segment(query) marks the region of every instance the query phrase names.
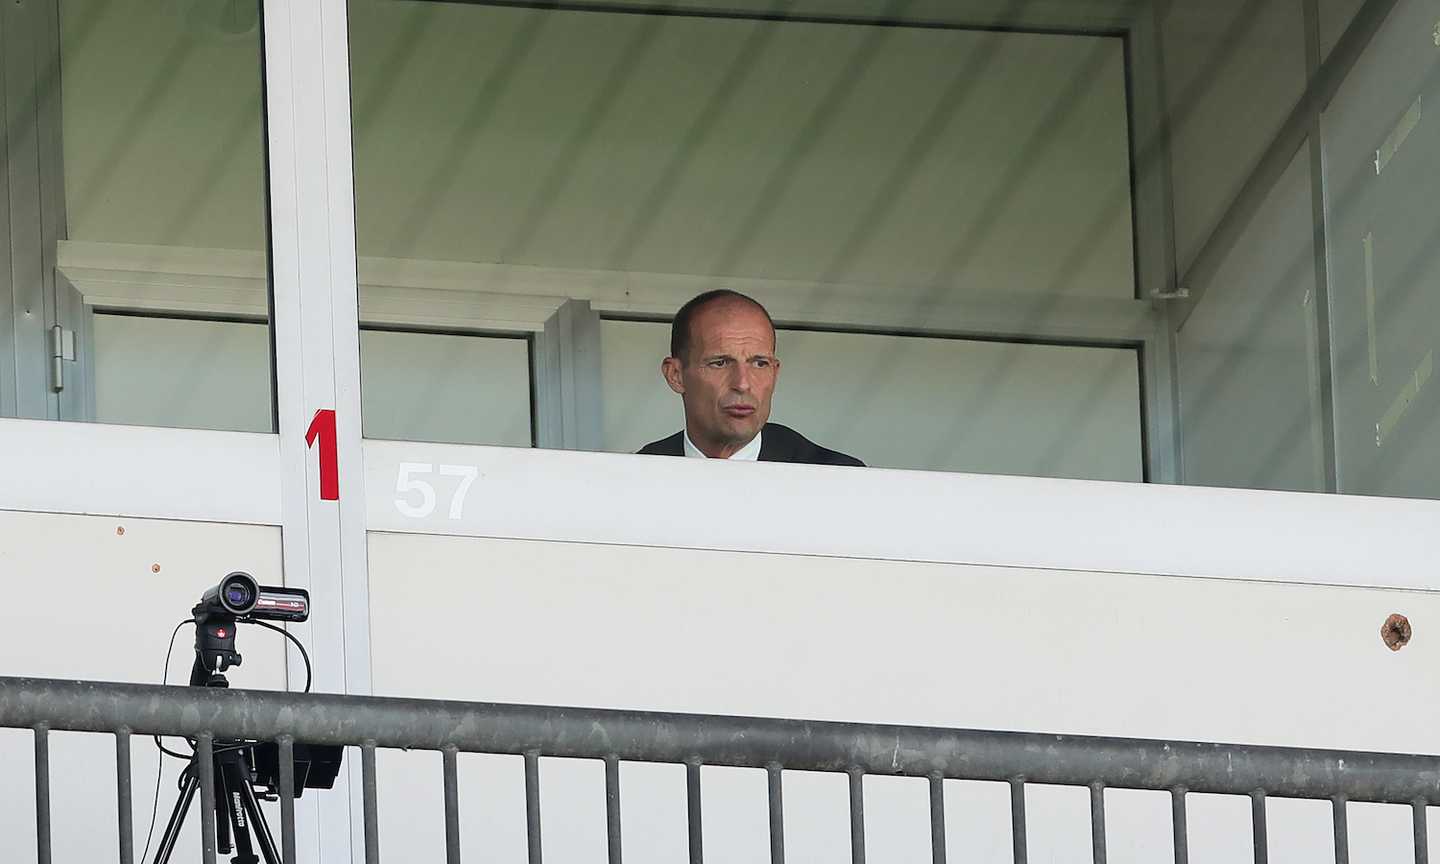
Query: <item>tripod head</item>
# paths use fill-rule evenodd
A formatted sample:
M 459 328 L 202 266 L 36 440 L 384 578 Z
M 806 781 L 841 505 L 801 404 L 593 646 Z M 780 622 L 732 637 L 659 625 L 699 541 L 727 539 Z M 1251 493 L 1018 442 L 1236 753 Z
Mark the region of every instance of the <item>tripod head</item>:
M 309 596 L 306 590 L 273 586 L 261 586 L 247 573 L 236 571 L 227 575 L 215 586 L 206 590 L 191 611 L 195 621 L 195 656 L 190 682 L 192 686 L 229 686 L 223 674 L 230 667 L 240 665 L 243 659 L 234 646 L 237 624 L 261 620 L 301 622 L 308 619 Z

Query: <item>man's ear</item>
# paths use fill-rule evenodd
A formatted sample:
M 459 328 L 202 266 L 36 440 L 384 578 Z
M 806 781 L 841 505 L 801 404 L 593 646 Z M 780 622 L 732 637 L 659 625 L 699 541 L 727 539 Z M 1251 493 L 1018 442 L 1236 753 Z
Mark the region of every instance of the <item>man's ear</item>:
M 685 391 L 683 381 L 681 361 L 675 357 L 667 357 L 662 361 L 661 368 L 662 375 L 665 379 L 668 385 L 675 393 L 683 395 Z

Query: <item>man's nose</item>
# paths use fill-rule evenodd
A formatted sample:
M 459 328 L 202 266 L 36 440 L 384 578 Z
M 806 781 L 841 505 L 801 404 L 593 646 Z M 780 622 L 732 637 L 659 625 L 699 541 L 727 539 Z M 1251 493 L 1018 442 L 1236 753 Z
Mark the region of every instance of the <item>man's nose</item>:
M 749 392 L 752 384 L 751 380 L 752 372 L 746 364 L 741 363 L 735 365 L 735 371 L 732 377 L 731 385 L 734 390 L 741 393 Z

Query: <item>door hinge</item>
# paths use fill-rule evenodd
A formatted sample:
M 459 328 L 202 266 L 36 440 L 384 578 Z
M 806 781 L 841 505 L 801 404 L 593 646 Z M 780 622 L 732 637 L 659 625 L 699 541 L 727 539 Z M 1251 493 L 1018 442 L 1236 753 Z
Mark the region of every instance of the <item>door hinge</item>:
M 51 384 L 53 392 L 61 392 L 64 388 L 64 362 L 68 361 L 72 362 L 76 359 L 75 348 L 74 331 L 66 329 L 57 324 L 50 331 L 50 347 L 52 379 Z

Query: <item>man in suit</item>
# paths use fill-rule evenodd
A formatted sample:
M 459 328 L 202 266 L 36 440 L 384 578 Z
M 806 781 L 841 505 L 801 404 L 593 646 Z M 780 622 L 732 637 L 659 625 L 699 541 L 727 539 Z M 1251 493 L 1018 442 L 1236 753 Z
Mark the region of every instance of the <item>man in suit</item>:
M 804 463 L 864 467 L 858 459 L 817 445 L 787 426 L 767 422 L 780 366 L 776 353 L 776 332 L 766 308 L 748 296 L 730 290 L 714 290 L 690 299 L 677 313 L 672 324 L 670 354 L 661 364 L 661 373 L 671 389 L 682 397 L 686 427 L 673 435 L 646 445 L 640 454 Z

